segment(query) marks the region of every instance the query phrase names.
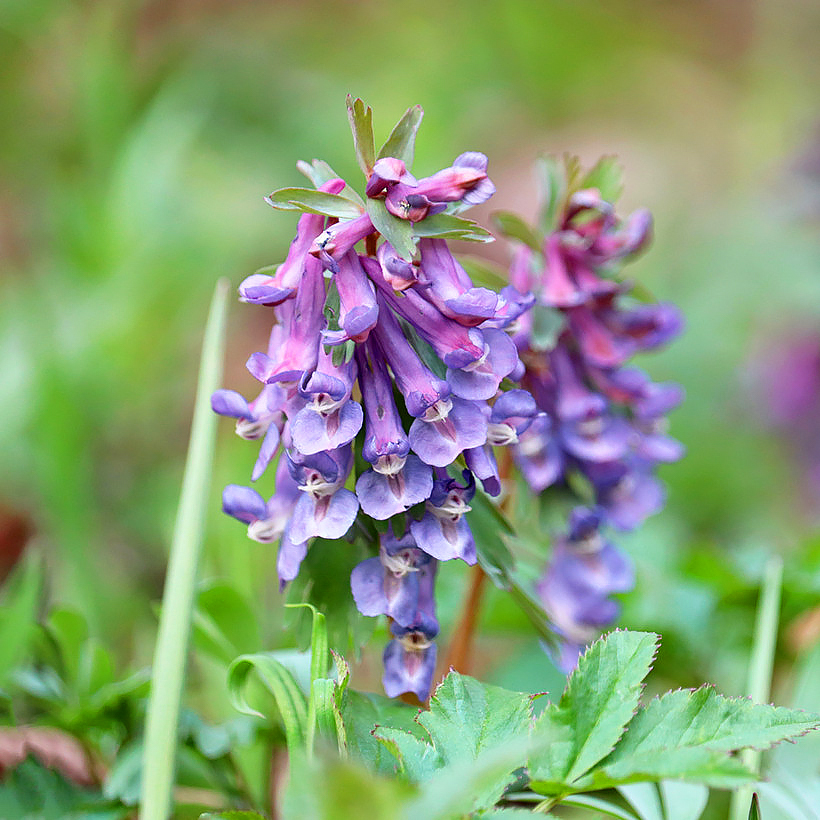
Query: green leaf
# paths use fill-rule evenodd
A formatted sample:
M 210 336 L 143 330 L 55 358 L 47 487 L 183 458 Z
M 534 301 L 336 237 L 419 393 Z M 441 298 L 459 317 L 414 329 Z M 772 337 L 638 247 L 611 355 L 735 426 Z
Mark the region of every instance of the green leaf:
M 370 177 L 375 159 L 375 152 L 372 122 L 372 109 L 359 98 L 354 99 L 352 95 L 348 95 L 346 100 L 349 119 L 354 141 L 354 146 L 358 162 L 366 177 Z
M 437 771 L 429 780 L 422 784 L 422 793 L 407 809 L 403 816 L 408 820 L 424 817 L 428 820 L 453 820 L 481 810 L 491 808 L 497 801 L 506 783 L 516 778 L 513 772 L 521 766 L 527 755 L 529 742 L 526 734 L 519 734 L 512 738 L 487 747 L 475 758 L 463 758 Z
M 348 198 L 340 195 L 306 188 L 291 187 L 276 190 L 267 197 L 268 203 L 279 210 L 295 210 L 342 219 L 352 219 L 362 215 L 362 208 Z
M 36 619 L 42 584 L 42 571 L 39 563 L 30 556 L 20 564 L 7 584 L 5 592 L 5 604 L 0 611 L 0 681 L 4 680 L 23 659 L 36 632 Z
M 623 190 L 623 169 L 614 156 L 603 156 L 583 178 L 579 186 L 582 189 L 594 188 L 598 190 L 603 200 L 612 203 L 616 202 Z
M 532 316 L 533 322 L 530 343 L 533 349 L 540 352 L 553 350 L 557 344 L 558 338 L 566 325 L 566 317 L 561 311 L 537 303 L 532 309 Z
M 508 238 L 518 240 L 538 253 L 542 253 L 542 240 L 532 228 L 520 217 L 512 212 L 504 211 L 497 211 L 490 216 L 499 231 Z
M 429 711 L 419 711 L 415 721 L 426 730 L 429 740 L 389 727 L 378 727 L 373 733 L 397 759 L 405 776 L 416 782 L 429 780 L 451 765 L 468 771 L 475 790 L 458 798 L 469 802 L 469 810 L 492 806 L 514 779 L 513 771 L 524 764 L 531 720 L 531 696 L 484 684 L 470 677 L 451 671 L 432 695 Z M 487 766 L 480 778 L 475 779 L 473 769 L 481 758 Z M 514 747 L 521 757 L 509 758 L 509 750 Z M 420 811 L 420 816 L 428 816 L 426 812 Z
M 577 782 L 577 788 L 600 788 L 641 779 L 683 778 L 719 787 L 732 786 L 748 780 L 751 773 L 737 760 L 727 754 L 745 748 L 764 749 L 784 739 L 797 736 L 820 726 L 820 716 L 785 708 L 754 704 L 749 699 L 720 697 L 710 686 L 694 690 L 681 690 L 668 693 L 652 701 L 633 718 L 623 739 L 597 770 Z
M 194 614 L 193 629 L 193 639 L 197 647 L 218 660 L 228 664 L 239 654 L 248 653 L 258 649 L 261 643 L 257 619 L 246 598 L 232 586 L 224 582 L 211 582 L 200 589 Z
M 391 132 L 388 138 L 379 150 L 377 158 L 392 157 L 402 160 L 409 170 L 413 163 L 416 134 L 423 118 L 423 110 L 419 104 L 408 108 Z
M 427 217 L 421 221 L 413 224 L 413 232 L 418 238 L 429 237 L 447 238 L 455 240 L 481 242 L 485 243 L 496 241 L 492 234 L 472 220 L 465 219 L 448 213 L 439 213 Z
M 543 156 L 536 161 L 536 177 L 538 181 L 540 206 L 539 213 L 539 226 L 545 234 L 553 232 L 558 226 L 561 206 L 565 199 L 567 191 L 567 178 L 564 165 L 554 156 Z
M 617 631 L 592 644 L 580 659 L 558 704 L 549 705 L 535 725 L 534 736 L 549 743 L 531 759 L 529 765 L 534 790 L 548 794 L 580 790 L 566 788 L 612 751 L 637 707 L 643 680 L 648 673 L 657 648 L 658 636 L 652 633 Z
M 412 223 L 405 220 L 400 219 L 387 211 L 383 200 L 368 198 L 366 205 L 366 210 L 375 228 L 394 249 L 398 255 L 407 261 L 412 261 L 416 249 Z
M 748 820 L 760 820 L 761 814 L 760 816 L 759 802 L 758 798 L 757 793 L 753 793 L 748 817 Z
M 379 695 L 348 690 L 341 695 L 341 710 L 345 727 L 348 753 L 353 758 L 365 762 L 372 770 L 387 774 L 393 774 L 396 769 L 396 759 L 375 735 L 374 729 L 383 725 L 400 730 L 405 730 L 418 734 L 422 731 L 415 722 L 417 709 L 399 701 Z
M 317 189 L 330 180 L 340 178 L 340 175 L 335 172 L 329 164 L 322 160 L 315 159 L 309 164 L 301 160 L 297 162 L 297 168 L 302 173 L 312 182 Z M 355 203 L 363 210 L 364 208 L 364 201 L 355 190 L 350 185 L 346 185 L 338 195 L 348 199 Z
M 251 811 L 225 811 L 214 813 L 204 813 L 200 815 L 199 820 L 267 820 L 264 815 Z
M 306 699 L 289 670 L 268 652 L 239 656 L 231 665 L 228 671 L 228 687 L 232 705 L 243 714 L 265 716 L 249 704 L 244 693 L 249 676 L 253 671 L 263 685 L 273 696 L 283 721 L 288 749 L 293 753 L 303 749 L 307 737 L 308 725 L 308 712 Z
M 228 281 L 223 279 L 216 285 L 205 330 L 191 434 L 177 516 L 174 527 L 153 668 L 151 691 L 147 708 L 141 805 L 141 820 L 165 820 L 169 813 L 174 776 L 177 728 L 187 657 L 199 557 L 202 546 L 207 506 L 210 502 L 210 481 L 217 425 L 210 404 L 210 397 L 222 382 L 222 366 L 224 351 Z

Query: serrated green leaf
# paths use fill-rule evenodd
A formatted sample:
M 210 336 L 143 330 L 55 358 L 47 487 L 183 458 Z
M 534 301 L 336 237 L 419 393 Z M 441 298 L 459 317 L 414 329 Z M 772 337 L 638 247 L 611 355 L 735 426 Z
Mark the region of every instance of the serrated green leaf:
M 611 752 L 638 706 L 643 680 L 648 673 L 657 647 L 658 636 L 653 633 L 617 631 L 610 634 L 591 645 L 580 659 L 558 704 L 549 705 L 535 725 L 534 736 L 549 743 L 531 759 L 529 765 L 534 790 L 548 794 L 579 790 L 566 788 Z
M 463 758 L 439 770 L 422 785 L 422 792 L 418 799 L 409 805 L 403 816 L 408 820 L 424 817 L 428 820 L 453 820 L 492 807 L 499 799 L 506 783 L 515 779 L 514 771 L 521 766 L 527 755 L 529 741 L 526 734 L 520 734 L 505 741 L 485 747 L 475 758 Z
M 407 731 L 387 726 L 377 726 L 373 731 L 373 736 L 386 747 L 399 763 L 398 770 L 409 780 L 413 782 L 421 782 L 429 779 L 439 769 L 443 766 L 444 762 L 434 747 L 428 742 Z
M 281 210 L 295 210 L 342 219 L 352 219 L 362 215 L 362 208 L 348 198 L 340 195 L 306 188 L 291 187 L 276 190 L 267 197 L 267 201 L 274 207 Z
M 579 187 L 583 189 L 596 188 L 604 201 L 615 203 L 623 191 L 623 169 L 615 156 L 603 156 L 598 161 L 582 179 Z
M 566 325 L 566 315 L 560 311 L 537 303 L 532 309 L 532 328 L 530 342 L 533 349 L 540 352 L 550 351 L 554 349 L 561 333 Z
M 738 760 L 727 757 L 728 753 L 745 748 L 763 749 L 784 739 L 797 736 L 820 725 L 820 716 L 789 709 L 755 704 L 748 699 L 720 697 L 710 686 L 695 690 L 680 690 L 668 693 L 654 700 L 636 714 L 622 740 L 598 768 L 576 784 L 579 788 L 587 786 L 601 787 L 637 779 L 676 778 L 694 780 L 718 787 L 727 787 L 747 781 L 752 776 Z
M 471 677 L 451 671 L 437 688 L 431 698 L 429 711 L 420 712 L 416 721 L 427 730 L 437 750 L 447 764 L 463 759 L 474 759 L 485 749 L 498 745 L 528 731 L 531 718 L 531 696 L 482 683 Z
M 472 220 L 465 219 L 448 213 L 439 213 L 427 217 L 421 221 L 413 224 L 413 232 L 416 237 L 423 238 L 437 237 L 463 241 L 484 242 L 492 242 L 496 239 L 485 229 Z
M 537 252 L 542 252 L 542 241 L 535 231 L 518 215 L 507 211 L 497 211 L 490 216 L 498 230 L 508 238 L 518 240 Z
M 383 200 L 368 198 L 366 205 L 366 210 L 375 228 L 394 249 L 398 255 L 407 261 L 412 261 L 416 249 L 412 223 L 394 216 L 387 211 Z
M 410 731 L 419 735 L 422 731 L 414 721 L 418 710 L 406 704 L 379 695 L 348 690 L 341 698 L 341 710 L 346 731 L 348 752 L 350 756 L 363 762 L 375 771 L 392 775 L 396 769 L 396 759 L 372 733 L 377 726 L 389 726 L 394 729 Z
M 238 711 L 248 715 L 265 716 L 247 702 L 244 691 L 249 675 L 254 672 L 263 685 L 273 696 L 282 719 L 284 726 L 288 749 L 293 752 L 303 749 L 307 735 L 308 719 L 308 712 L 306 699 L 289 670 L 285 667 L 269 653 L 258 653 L 239 657 L 230 666 L 228 672 L 228 689 L 232 704 Z
M 375 159 L 375 152 L 372 122 L 372 109 L 359 98 L 354 99 L 352 95 L 348 95 L 346 100 L 349 120 L 354 140 L 354 146 L 358 162 L 362 170 L 368 178 L 371 174 Z
M 379 150 L 377 158 L 392 157 L 402 160 L 409 170 L 413 163 L 416 134 L 423 118 L 423 110 L 419 104 L 408 108 L 391 132 L 388 138 Z

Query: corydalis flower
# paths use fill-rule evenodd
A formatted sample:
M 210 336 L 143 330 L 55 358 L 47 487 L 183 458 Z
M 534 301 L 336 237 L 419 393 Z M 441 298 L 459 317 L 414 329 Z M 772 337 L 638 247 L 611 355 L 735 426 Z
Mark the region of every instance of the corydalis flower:
M 559 662 L 565 671 L 572 669 L 583 646 L 614 621 L 618 613 L 618 604 L 608 596 L 614 593 L 628 591 L 634 585 L 634 573 L 630 561 L 609 541 L 603 538 L 599 531 L 603 516 L 596 511 L 581 507 L 572 510 L 570 517 L 568 534 L 557 541 L 546 569 L 537 587 L 540 598 L 562 641 L 562 650 L 559 655 Z
M 570 159 L 563 177 L 571 182 L 564 190 L 552 191 L 552 206 L 545 207 L 538 223 L 547 230 L 533 229 L 531 241 L 516 250 L 509 273 L 516 293 L 535 292 L 536 304 L 529 314 L 519 314 L 513 336 L 523 367 L 521 382 L 535 401 L 538 413 L 527 426 L 517 431 L 513 457 L 533 490 L 540 493 L 558 484 L 571 493 L 580 479 L 595 496 L 595 533 L 601 521 L 622 530 L 634 529 L 664 505 L 664 487 L 654 474 L 657 465 L 677 460 L 684 453 L 681 445 L 667 434 L 665 414 L 682 400 L 682 391 L 674 384 L 653 384 L 642 371 L 623 366 L 636 354 L 664 346 L 682 330 L 682 317 L 675 306 L 663 303 L 637 305 L 628 299 L 633 286 L 616 278 L 624 262 L 645 248 L 651 236 L 652 217 L 644 210 L 621 220 L 602 185 L 611 185 L 617 169 L 606 159 L 584 177 Z M 626 585 L 624 570 L 618 575 L 615 564 L 622 560 L 608 541 L 601 548 L 581 548 L 575 532 L 581 520 L 591 521 L 592 512 L 575 513 L 569 536 L 558 542 L 540 587 L 545 606 L 564 642 L 563 661 L 574 664 L 578 649 L 613 619 L 618 608 L 606 595 Z
M 317 189 L 284 188 L 266 199 L 275 207 L 304 209 L 284 264 L 253 274 L 240 285 L 241 300 L 267 306 L 275 322 L 266 351 L 251 354 L 246 368 L 263 386 L 259 397 L 250 403 L 232 391 L 219 391 L 212 400 L 216 411 L 234 417 L 246 438 L 265 437 L 254 479 L 278 452 L 277 485 L 270 502 L 249 488 L 228 487 L 224 510 L 248 525 L 251 538 L 280 544 L 280 582 L 292 580 L 313 538 L 372 537 L 375 527 L 358 516 L 390 522 L 377 556 L 358 565 L 351 578 L 353 598 L 363 614 L 389 616 L 393 637 L 385 653 L 385 687 L 390 695 L 408 691 L 425 698 L 432 679 L 437 628 L 432 588 L 438 560 L 476 561 L 475 546 L 466 517 L 478 478 L 488 493 L 501 492 L 493 447 L 513 443 L 531 420 L 534 405 L 524 408 L 520 396 L 505 399 L 504 380 L 523 371 L 516 347 L 506 330 L 528 303 L 523 295 L 476 287 L 442 238 L 457 224 L 460 234 L 485 239 L 487 232 L 453 214 L 488 198 L 494 191 L 484 154 L 469 151 L 439 172 L 418 179 L 408 170 L 408 156 L 380 156 L 371 167 L 373 152 L 358 157 L 367 178 L 364 201 L 323 163 L 300 166 Z M 462 458 L 467 465 L 461 482 L 452 481 L 446 469 Z M 355 130 L 357 103 L 350 105 Z

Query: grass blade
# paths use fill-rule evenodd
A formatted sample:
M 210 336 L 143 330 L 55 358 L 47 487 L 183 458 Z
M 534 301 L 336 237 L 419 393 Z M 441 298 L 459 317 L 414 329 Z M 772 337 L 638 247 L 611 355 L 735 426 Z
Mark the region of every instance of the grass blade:
M 753 701 L 759 703 L 767 703 L 769 699 L 779 619 L 779 613 L 783 568 L 783 562 L 781 556 L 771 556 L 765 567 L 757 613 L 753 645 L 748 678 L 748 693 Z M 746 820 L 750 815 L 750 803 L 754 807 L 752 787 L 745 787 L 736 791 L 732 796 L 729 817 L 733 820 Z M 741 755 L 742 762 L 751 770 L 758 772 L 760 763 L 760 751 L 746 750 Z
M 205 332 L 189 447 L 171 547 L 152 674 L 152 681 L 147 713 L 141 794 L 141 820 L 167 820 L 170 814 L 175 765 L 177 730 L 195 591 L 196 573 L 202 544 L 218 417 L 210 409 L 210 395 L 221 383 L 224 348 L 228 282 L 220 279 L 215 288 Z

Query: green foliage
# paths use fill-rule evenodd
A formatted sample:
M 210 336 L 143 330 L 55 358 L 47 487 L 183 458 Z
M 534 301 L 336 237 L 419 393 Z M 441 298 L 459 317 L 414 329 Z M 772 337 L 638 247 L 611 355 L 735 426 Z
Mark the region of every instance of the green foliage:
M 428 216 L 422 221 L 413 225 L 413 232 L 416 237 L 428 237 L 445 238 L 455 240 L 479 242 L 485 243 L 494 241 L 494 237 L 485 229 L 473 221 L 459 217 L 449 213 L 441 213 Z
M 564 784 L 572 783 L 611 752 L 637 708 L 643 680 L 648 673 L 657 648 L 657 636 L 648 633 L 616 632 L 605 641 L 597 641 L 585 653 L 583 661 L 572 675 L 559 702 L 548 707 L 536 723 L 535 733 L 544 743 L 544 751 L 531 757 L 529 767 L 534 789 L 546 794 L 562 792 Z
M 30 756 L 4 776 L 0 784 L 0 817 L 17 820 L 120 820 L 128 815 L 129 810 L 108 799 L 97 791 L 81 787 L 67 780 L 59 773 L 45 767 Z
M 4 601 L 0 611 L 0 686 L 25 657 L 35 633 L 37 608 L 39 604 L 43 580 L 42 570 L 38 562 L 30 555 L 28 560 L 22 562 L 15 572 L 4 592 Z
M 549 351 L 555 347 L 559 336 L 566 324 L 566 320 L 564 314 L 557 310 L 537 303 L 532 310 L 532 328 L 530 340 L 530 344 L 533 349 L 539 351 Z
M 578 186 L 582 189 L 597 189 L 604 200 L 614 204 L 619 198 L 623 190 L 623 170 L 616 157 L 612 156 L 605 156 L 600 158 L 584 177 Z
M 388 212 L 383 200 L 367 198 L 366 210 L 375 228 L 393 247 L 398 255 L 407 261 L 412 261 L 416 248 L 412 222 L 399 218 Z
M 542 239 L 519 215 L 506 211 L 493 212 L 492 219 L 499 231 L 507 238 L 518 240 L 537 252 L 542 252 Z
M 363 100 L 347 95 L 347 102 L 348 116 L 353 135 L 355 151 L 359 165 L 364 174 L 369 177 L 375 160 L 375 152 L 372 122 L 372 109 L 364 104 Z
M 361 215 L 363 211 L 361 207 L 347 197 L 322 191 L 306 188 L 291 187 L 276 190 L 268 196 L 268 202 L 274 207 L 281 210 L 295 210 L 342 219 L 352 219 Z
M 423 108 L 419 105 L 409 107 L 391 132 L 388 138 L 379 150 L 377 158 L 392 157 L 402 160 L 408 169 L 412 166 L 414 155 L 416 134 L 423 118 Z

